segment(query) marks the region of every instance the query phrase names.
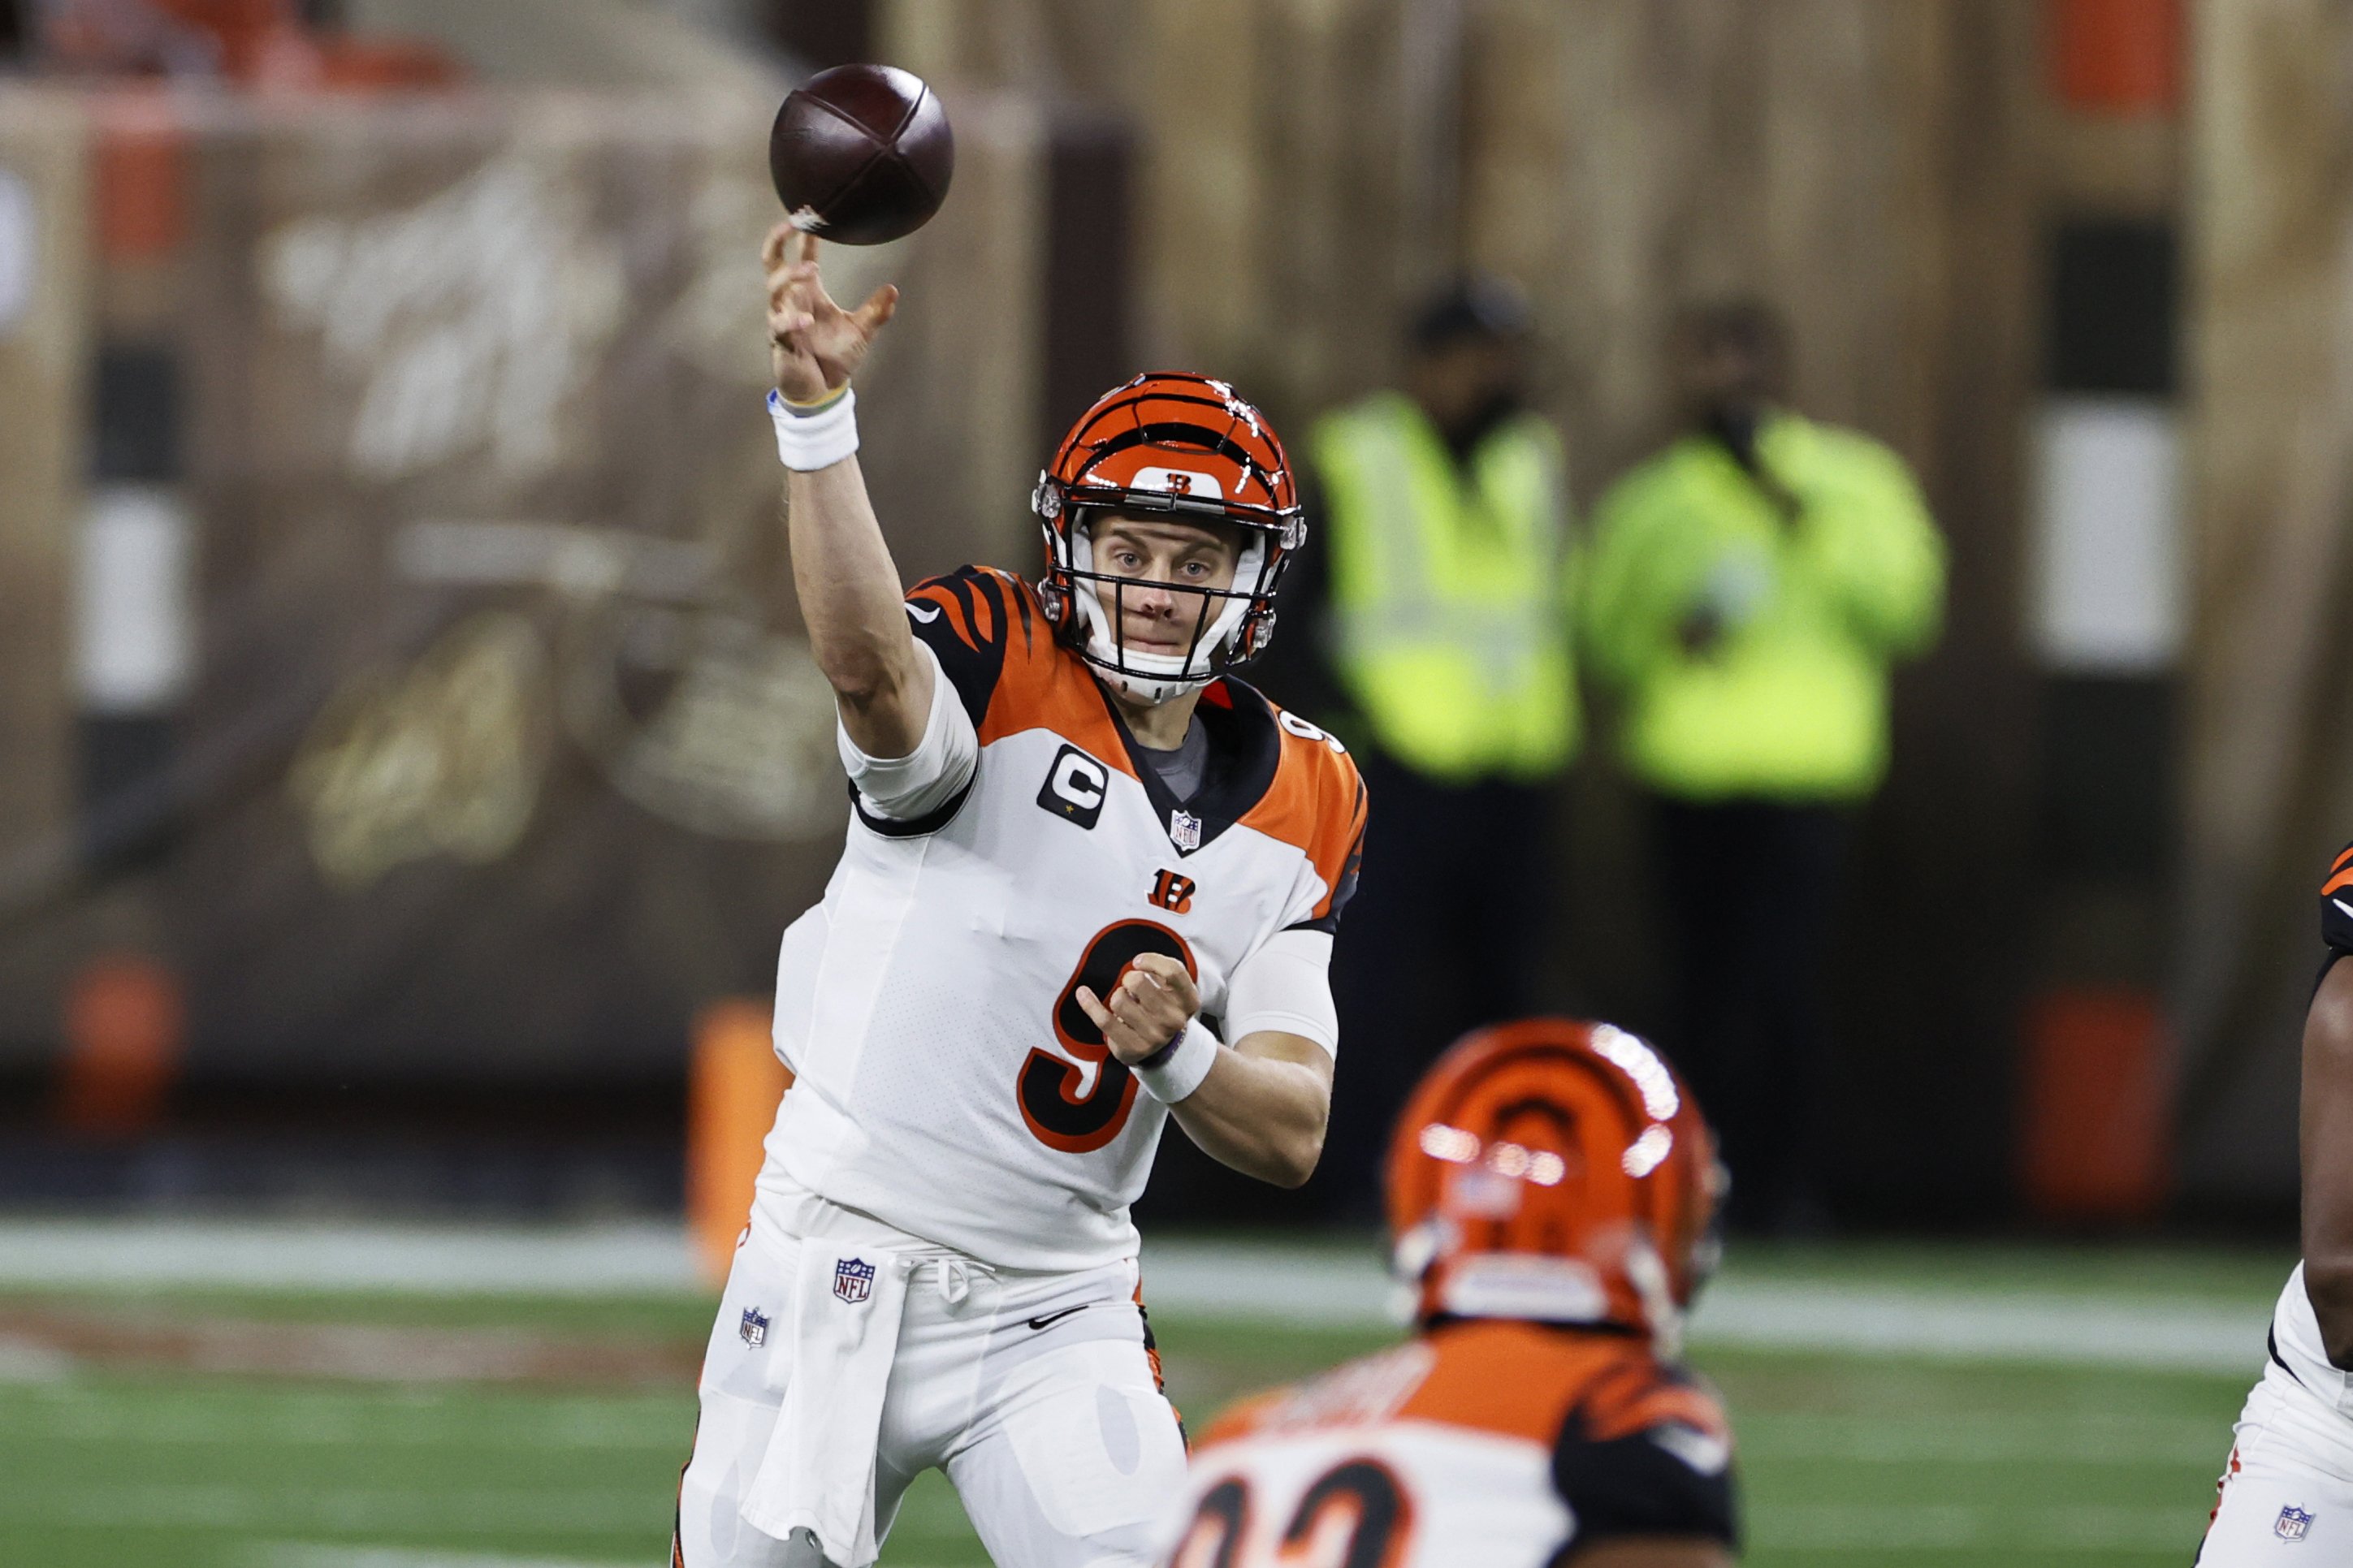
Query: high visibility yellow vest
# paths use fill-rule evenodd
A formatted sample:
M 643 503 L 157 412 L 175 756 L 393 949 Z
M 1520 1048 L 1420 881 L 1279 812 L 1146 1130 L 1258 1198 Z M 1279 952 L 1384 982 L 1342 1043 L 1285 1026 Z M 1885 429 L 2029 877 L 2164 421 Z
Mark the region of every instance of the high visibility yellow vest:
M 1498 776 L 1530 782 L 1556 773 L 1573 755 L 1579 727 L 1567 614 L 1570 561 L 1562 457 L 1556 436 L 1534 416 L 1512 420 L 1478 445 L 1464 473 L 1417 405 L 1401 395 L 1383 392 L 1323 420 L 1310 442 L 1325 496 L 1338 671 L 1383 752 L 1419 773 L 1451 784 Z
M 1620 479 L 1596 507 L 1578 614 L 1584 652 L 1594 677 L 1621 694 L 1620 750 L 1632 774 L 1655 790 L 1693 802 L 1752 796 L 1794 802 L 1858 802 L 1877 788 L 1888 763 L 1888 666 L 1926 649 L 1937 636 L 1944 590 L 1944 546 L 1910 472 L 1894 452 L 1863 436 L 1778 413 L 1758 435 L 1758 458 L 1796 507 L 1790 519 L 1719 443 L 1694 436 L 1679 440 Z M 1703 610 L 1722 628 L 1714 647 L 1686 648 L 1678 631 Z

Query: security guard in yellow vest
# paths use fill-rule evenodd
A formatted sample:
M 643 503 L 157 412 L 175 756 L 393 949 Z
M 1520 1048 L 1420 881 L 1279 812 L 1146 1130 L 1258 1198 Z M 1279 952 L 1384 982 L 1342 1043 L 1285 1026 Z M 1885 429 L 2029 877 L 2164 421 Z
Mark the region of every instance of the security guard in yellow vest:
M 1360 893 L 1335 978 L 1352 1045 L 1325 1158 L 1332 1188 L 1376 1192 L 1377 1138 L 1432 1054 L 1466 1028 L 1556 1000 L 1538 993 L 1551 911 L 1548 828 L 1556 808 L 1554 784 L 1576 752 L 1579 731 L 1568 608 L 1573 569 L 1562 451 L 1555 430 L 1525 408 L 1529 312 L 1519 292 L 1496 279 L 1459 280 L 1427 303 L 1411 324 L 1404 389 L 1378 392 L 1321 420 L 1309 440 L 1316 539 L 1286 584 L 1281 614 L 1293 629 L 1290 660 L 1255 674 L 1270 695 L 1340 735 L 1356 755 L 1377 805 L 1382 888 Z
M 1791 414 L 1779 395 L 1786 353 L 1778 321 L 1761 305 L 1736 302 L 1693 311 L 1680 326 L 1675 354 L 1688 433 L 1617 482 L 1598 505 L 1579 617 L 1590 672 L 1618 697 L 1617 752 L 1652 798 L 1653 847 L 1681 1022 L 1668 1044 L 1716 1118 L 1734 1179 L 1734 1221 L 1796 1232 L 1826 1221 L 1813 1129 L 1824 1083 L 1821 972 L 1839 865 L 1852 812 L 1876 790 L 1889 763 L 1888 667 L 1935 641 L 1943 600 L 1944 546 L 1905 463 L 1879 442 Z

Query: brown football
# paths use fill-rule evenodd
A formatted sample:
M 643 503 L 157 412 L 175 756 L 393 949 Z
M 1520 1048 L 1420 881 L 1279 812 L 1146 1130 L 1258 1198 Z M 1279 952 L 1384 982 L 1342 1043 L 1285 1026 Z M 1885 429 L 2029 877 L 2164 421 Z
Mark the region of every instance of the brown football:
M 857 64 L 833 68 L 813 77 L 786 98 L 771 130 L 770 165 L 776 189 L 795 224 L 826 240 L 853 245 L 877 245 L 910 234 L 935 214 L 948 191 L 954 165 L 954 142 L 946 115 L 937 97 L 920 78 L 894 67 Z

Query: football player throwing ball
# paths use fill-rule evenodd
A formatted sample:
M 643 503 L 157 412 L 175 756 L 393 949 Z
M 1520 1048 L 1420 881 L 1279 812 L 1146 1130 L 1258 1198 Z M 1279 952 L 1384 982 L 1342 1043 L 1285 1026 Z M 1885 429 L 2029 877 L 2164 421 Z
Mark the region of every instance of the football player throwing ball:
M 1403 1346 L 1245 1404 L 1212 1428 L 1197 1458 L 1166 1560 L 1171 1568 L 1273 1568 L 1303 1562 L 1429 1568 L 1723 1568 L 1736 1542 L 1730 1433 L 1716 1398 L 1674 1362 L 1684 1310 L 1715 1260 L 1714 1214 L 1723 1185 L 1709 1130 L 1672 1070 L 1644 1041 L 1609 1026 L 1540 1019 L 1478 1031 L 1456 1045 L 1418 1088 L 1393 1136 L 1388 1193 L 1398 1273 L 1409 1292 L 1418 1331 Z
M 683 1568 L 871 1564 L 913 1476 L 944 1468 L 993 1560 L 1033 1568 L 1149 1563 L 1152 1523 L 1185 1477 L 1183 1435 L 1158 1383 L 1129 1214 L 1169 1119 L 1216 1159 L 1281 1186 L 1303 1183 L 1320 1156 L 1337 1040 L 1327 972 L 1334 931 L 1356 879 L 1367 806 L 1355 765 L 1337 744 L 1231 676 L 1271 636 L 1276 583 L 1306 533 L 1284 448 L 1261 413 L 1223 383 L 1194 374 L 1146 374 L 1103 395 L 1065 437 L 1034 495 L 1048 549 L 1042 579 L 972 567 L 904 589 L 859 470 L 852 376 L 896 304 L 889 288 L 849 310 L 827 297 L 813 238 L 779 225 L 766 247 L 776 426 L 797 595 L 816 658 L 835 691 L 855 817 L 826 896 L 784 934 L 775 1043 L 792 1073 L 701 1377 L 701 1423 L 681 1487 L 674 1561 Z

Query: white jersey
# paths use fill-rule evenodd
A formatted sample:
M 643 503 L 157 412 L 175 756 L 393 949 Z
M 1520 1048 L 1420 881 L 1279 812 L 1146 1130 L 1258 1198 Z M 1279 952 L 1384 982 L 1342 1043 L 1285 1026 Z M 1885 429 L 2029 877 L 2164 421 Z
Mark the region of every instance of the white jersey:
M 1303 1561 L 1302 1543 L 1315 1542 L 1314 1561 L 1419 1568 L 1545 1568 L 1606 1540 L 1702 1538 L 1734 1544 L 1737 1535 L 1729 1430 L 1714 1395 L 1632 1338 L 1517 1322 L 1457 1321 L 1428 1331 L 1398 1349 L 1346 1364 L 1307 1384 L 1250 1401 L 1218 1421 L 1196 1450 L 1184 1497 L 1162 1529 L 1166 1568 L 1275 1568 Z
M 1196 711 L 1210 747 L 1202 784 L 1187 802 L 1174 800 L 1082 658 L 1058 642 L 1029 585 L 994 569 L 968 568 L 918 586 L 908 597 L 914 632 L 933 650 L 978 736 L 978 760 L 967 788 L 923 818 L 891 821 L 861 799 L 825 898 L 786 932 L 777 979 L 776 1049 L 797 1076 L 769 1140 L 758 1203 L 780 1207 L 792 1184 L 1003 1268 L 1066 1270 L 1097 1267 L 1135 1253 L 1129 1205 L 1143 1189 L 1167 1113 L 1110 1054 L 1073 994 L 1082 984 L 1103 995 L 1142 952 L 1176 956 L 1194 973 L 1212 1027 L 1225 1013 L 1235 969 L 1282 931 L 1332 930 L 1354 885 L 1367 807 L 1356 767 L 1338 744 L 1232 679 L 1208 687 Z
M 2218 1488 L 2208 1532 L 2196 1561 L 2200 1568 L 2290 1568 L 2307 1562 L 2336 1563 L 2353 1560 L 2353 1377 L 2329 1363 L 2300 1264 L 2291 1276 L 2274 1310 L 2264 1369 L 2243 1408 Z

